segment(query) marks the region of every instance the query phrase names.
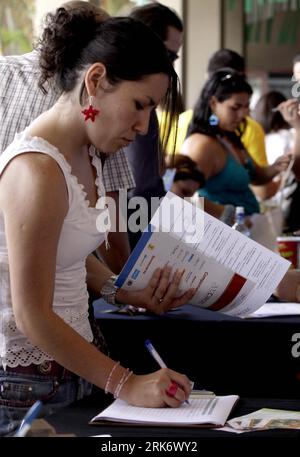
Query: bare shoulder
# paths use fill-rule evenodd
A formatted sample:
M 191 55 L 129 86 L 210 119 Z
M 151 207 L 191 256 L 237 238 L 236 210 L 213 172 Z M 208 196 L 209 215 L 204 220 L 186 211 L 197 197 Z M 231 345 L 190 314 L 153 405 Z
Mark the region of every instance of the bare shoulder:
M 216 139 L 210 136 L 198 133 L 194 133 L 185 140 L 183 144 L 180 152 L 187 155 L 197 163 L 207 179 L 212 176 L 218 172 L 217 168 L 219 168 L 218 164 L 220 154 L 222 157 L 224 153 L 222 147 Z
M 1 176 L 0 183 L 0 206 L 5 208 L 6 205 L 11 205 L 13 200 L 16 204 L 19 202 L 23 204 L 37 204 L 41 199 L 46 204 L 54 199 L 58 199 L 57 206 L 68 206 L 68 199 L 66 183 L 63 173 L 57 162 L 53 158 L 46 154 L 34 152 L 27 152 L 19 155 L 13 158 L 7 165 Z
M 222 150 L 220 143 L 214 138 L 210 136 L 199 133 L 194 133 L 187 138 L 182 145 L 181 152 L 187 155 L 208 154 L 210 150 L 218 151 Z

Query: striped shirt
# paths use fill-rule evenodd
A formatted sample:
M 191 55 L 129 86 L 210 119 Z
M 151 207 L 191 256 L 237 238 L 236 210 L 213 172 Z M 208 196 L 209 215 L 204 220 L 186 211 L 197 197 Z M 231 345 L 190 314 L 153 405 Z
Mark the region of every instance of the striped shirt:
M 51 108 L 60 95 L 51 90 L 46 94 L 43 93 L 38 86 L 39 71 L 37 59 L 37 54 L 34 50 L 33 52 L 19 56 L 10 56 L 0 57 L 0 154 L 4 151 L 9 144 L 13 141 L 15 134 L 22 131 L 37 117 L 43 112 Z M 133 188 L 135 185 L 134 179 L 124 151 L 121 150 L 114 154 L 107 155 L 103 170 L 103 177 L 105 188 L 107 192 Z

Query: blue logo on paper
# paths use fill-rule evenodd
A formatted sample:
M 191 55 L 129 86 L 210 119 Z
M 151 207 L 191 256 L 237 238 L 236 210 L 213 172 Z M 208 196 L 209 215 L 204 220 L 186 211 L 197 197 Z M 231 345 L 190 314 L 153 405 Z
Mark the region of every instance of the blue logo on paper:
M 140 272 L 140 270 L 136 269 L 133 273 L 131 277 L 134 279 L 138 279 L 137 278 Z

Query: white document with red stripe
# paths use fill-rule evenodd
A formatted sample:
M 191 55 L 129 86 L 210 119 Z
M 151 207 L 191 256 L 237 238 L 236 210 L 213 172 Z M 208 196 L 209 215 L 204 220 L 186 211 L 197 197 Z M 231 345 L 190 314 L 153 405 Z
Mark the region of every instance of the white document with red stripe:
M 123 269 L 117 280 L 116 285 L 127 290 L 136 290 L 141 289 L 147 285 L 155 269 L 170 265 L 174 270 L 178 268 L 184 270 L 180 287 L 182 292 L 191 288 L 196 288 L 196 293 L 190 304 L 236 316 L 244 317 L 261 307 L 274 291 L 290 266 L 290 262 L 206 213 L 198 207 L 168 192 L 164 198 Z

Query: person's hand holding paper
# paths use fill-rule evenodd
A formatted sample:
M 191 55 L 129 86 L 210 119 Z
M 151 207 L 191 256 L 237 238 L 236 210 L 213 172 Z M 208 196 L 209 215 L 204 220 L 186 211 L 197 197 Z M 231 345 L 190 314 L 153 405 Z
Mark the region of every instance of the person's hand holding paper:
M 147 286 L 141 290 L 133 291 L 127 291 L 123 289 L 119 289 L 117 293 L 116 298 L 118 301 L 147 309 L 147 310 L 156 314 L 161 314 L 168 311 L 173 308 L 178 307 L 187 303 L 192 299 L 195 293 L 195 289 L 190 289 L 184 293 L 178 296 L 180 286 L 180 282 L 184 272 L 183 270 L 175 270 L 174 275 L 171 267 L 167 266 L 164 268 L 156 268 Z
M 165 196 L 116 281 L 115 286 L 120 289 L 117 294 L 118 300 L 146 308 L 161 313 L 173 307 L 188 303 L 210 310 L 222 312 L 234 316 L 245 317 L 263 305 L 277 286 L 290 266 L 288 261 L 206 213 L 196 206 L 169 192 Z

